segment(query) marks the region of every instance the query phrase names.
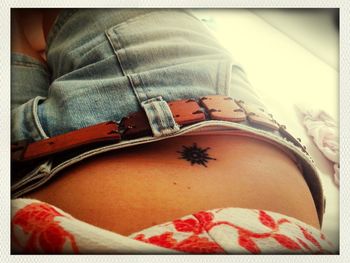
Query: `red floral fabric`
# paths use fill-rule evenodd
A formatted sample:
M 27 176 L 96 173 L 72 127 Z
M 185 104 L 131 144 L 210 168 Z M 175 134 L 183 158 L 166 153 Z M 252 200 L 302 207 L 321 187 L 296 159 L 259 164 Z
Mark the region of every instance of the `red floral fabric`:
M 67 242 L 71 245 L 73 252 L 78 253 L 79 251 L 74 237 L 70 232 L 65 230 L 55 218 L 62 215 L 51 206 L 44 203 L 33 203 L 24 207 L 15 214 L 12 219 L 12 241 L 25 253 L 34 253 L 38 252 L 49 253 L 62 253 L 64 244 Z M 20 227 L 24 233 L 28 235 L 27 241 L 19 240 L 14 233 L 14 227 Z
M 246 252 L 254 254 L 269 253 L 274 251 L 266 251 L 266 247 L 272 247 L 276 251 L 286 253 L 332 253 L 332 244 L 328 241 L 326 245 L 327 249 L 322 246 L 318 240 L 326 240 L 325 235 L 315 229 L 313 234 L 307 230 L 304 223 L 282 217 L 277 220 L 270 216 L 269 212 L 261 210 L 254 210 L 259 223 L 267 229 L 261 232 L 261 228 L 257 228 L 255 223 L 252 225 L 249 219 L 243 224 L 236 223 L 234 219 L 229 217 L 225 220 L 217 220 L 215 215 L 226 210 L 224 209 L 210 211 L 204 211 L 194 214 L 191 218 L 178 219 L 166 224 L 156 226 L 133 235 L 134 239 L 148 243 L 185 252 L 190 253 L 227 253 L 228 251 L 244 253 Z M 232 240 L 221 242 L 216 236 L 230 235 L 228 229 L 233 229 L 236 234 L 232 236 Z M 286 224 L 295 231 L 291 232 L 281 231 L 280 226 Z M 216 234 L 211 234 L 212 230 L 216 230 Z M 236 209 L 238 215 L 241 209 Z M 166 231 L 162 234 L 162 228 Z M 158 233 L 153 236 L 152 233 Z M 317 238 L 314 233 L 318 234 Z M 173 227 L 173 231 L 169 230 Z M 186 246 L 182 246 L 185 242 Z
M 338 251 L 322 232 L 296 219 L 276 213 L 260 210 L 237 208 L 227 208 L 203 211 L 143 230 L 126 237 L 102 229 L 82 222 L 68 215 L 62 211 L 48 204 L 33 199 L 18 199 L 13 201 L 13 212 L 11 226 L 11 239 L 14 250 L 20 253 L 83 253 L 87 251 L 98 253 L 125 253 L 125 247 L 124 243 L 137 248 L 144 249 L 154 252 L 157 247 L 163 251 L 177 251 L 186 253 L 205 254 L 237 254 L 248 253 L 257 254 L 266 253 L 270 254 L 279 253 L 305 253 L 328 254 Z

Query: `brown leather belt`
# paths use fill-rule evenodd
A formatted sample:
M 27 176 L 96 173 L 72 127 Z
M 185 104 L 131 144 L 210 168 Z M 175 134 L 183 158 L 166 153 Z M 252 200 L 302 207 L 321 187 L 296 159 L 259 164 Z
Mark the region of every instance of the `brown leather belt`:
M 123 118 L 119 123 L 112 121 L 105 122 L 73 131 L 46 139 L 30 143 L 25 140 L 11 144 L 12 160 L 21 162 L 34 160 L 73 149 L 99 142 L 106 142 L 117 143 L 122 140 L 126 140 L 148 136 L 152 136 L 152 130 L 150 126 L 145 111 L 140 111 Z M 180 127 L 208 120 L 218 120 L 232 122 L 240 122 L 247 121 L 254 126 L 261 127 L 268 130 L 275 131 L 279 131 L 280 135 L 292 143 L 306 153 L 305 148 L 300 142 L 287 132 L 284 125 L 278 124 L 266 110 L 256 105 L 247 104 L 241 100 L 237 101 L 230 97 L 221 95 L 209 95 L 201 98 L 197 100 L 193 99 L 185 99 L 168 102 L 175 121 Z

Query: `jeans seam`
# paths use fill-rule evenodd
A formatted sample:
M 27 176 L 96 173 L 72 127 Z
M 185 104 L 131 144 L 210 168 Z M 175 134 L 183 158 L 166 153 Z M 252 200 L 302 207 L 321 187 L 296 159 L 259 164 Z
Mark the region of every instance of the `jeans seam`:
M 73 9 L 66 10 L 62 10 L 58 15 L 52 25 L 47 37 L 47 44 L 45 50 L 45 54 L 47 54 L 50 47 L 54 38 L 56 37 L 57 33 L 63 25 L 74 13 L 78 11 L 77 9 L 71 8 Z
M 115 29 L 114 31 L 115 26 L 111 28 L 106 30 L 105 33 L 109 43 L 112 48 L 115 55 L 116 59 L 123 74 L 123 75 L 127 77 L 133 91 L 137 99 L 140 106 L 141 106 L 142 101 L 147 100 L 147 96 L 143 89 L 140 92 L 140 87 L 139 87 L 134 83 L 134 79 L 131 73 L 129 72 L 124 67 L 119 53 L 123 48 L 126 59 L 126 61 L 128 61 L 127 56 L 128 56 L 125 49 L 124 49 L 119 40 L 118 33 Z M 112 39 L 111 35 L 110 35 L 109 31 L 112 31 L 114 35 L 114 38 Z
M 46 99 L 45 97 L 37 96 L 33 101 L 32 108 L 32 112 L 34 120 L 34 124 L 39 134 L 42 138 L 42 139 L 46 139 L 49 138 L 49 137 L 44 130 L 39 119 L 38 112 L 38 104 L 40 100 L 44 100 Z

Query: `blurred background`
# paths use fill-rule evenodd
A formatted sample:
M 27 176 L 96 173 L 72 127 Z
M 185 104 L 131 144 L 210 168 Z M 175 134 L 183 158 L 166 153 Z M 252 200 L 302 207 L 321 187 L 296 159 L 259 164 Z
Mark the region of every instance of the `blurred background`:
M 327 202 L 323 225 L 323 231 L 337 247 L 339 244 L 339 191 L 334 175 L 334 163 L 327 159 L 317 146 L 305 127 L 303 114 L 297 109 L 315 110 L 321 112 L 325 112 L 334 119 L 334 123 L 338 124 L 339 84 L 339 50 L 338 9 L 196 9 L 192 12 L 207 25 L 221 42 L 233 55 L 246 71 L 248 78 L 276 119 L 287 126 L 288 130 L 292 131 L 295 136 L 300 138 L 314 160 L 320 174 Z M 338 127 L 335 131 L 338 135 Z

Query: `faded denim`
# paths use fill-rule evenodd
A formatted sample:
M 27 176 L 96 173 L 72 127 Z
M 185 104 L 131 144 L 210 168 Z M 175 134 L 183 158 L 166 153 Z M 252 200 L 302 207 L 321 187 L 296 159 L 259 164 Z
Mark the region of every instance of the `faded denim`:
M 12 141 L 27 139 L 35 141 L 105 121 L 113 120 L 117 121 L 132 112 L 139 111 L 144 101 L 161 96 L 166 101 L 187 98 L 194 98 L 211 94 L 231 95 L 235 98 L 259 104 L 257 97 L 246 78 L 244 72 L 231 56 L 217 41 L 200 21 L 185 10 L 143 9 L 70 9 L 62 11 L 48 36 L 47 58 L 49 69 L 45 68 L 41 63 L 23 55 L 12 54 Z

